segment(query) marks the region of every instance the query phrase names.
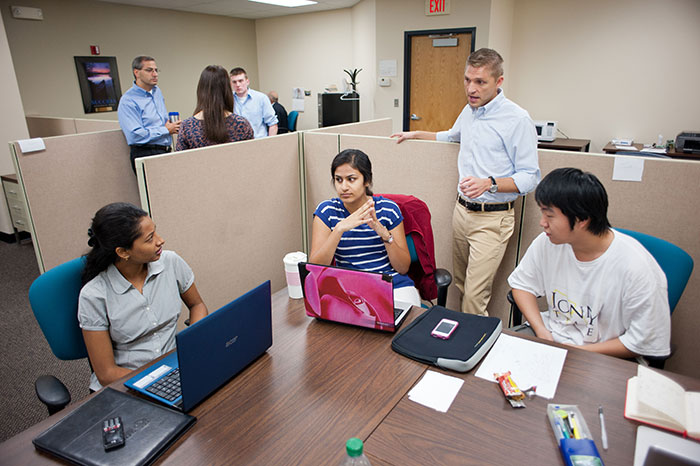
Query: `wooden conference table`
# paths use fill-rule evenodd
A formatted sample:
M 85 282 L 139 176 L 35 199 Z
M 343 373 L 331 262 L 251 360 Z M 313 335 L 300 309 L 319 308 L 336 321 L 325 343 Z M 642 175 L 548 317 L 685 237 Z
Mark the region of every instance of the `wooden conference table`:
M 347 438 L 358 436 L 366 442 L 365 450 L 374 466 L 385 464 L 563 464 L 544 413 L 548 401 L 541 398 L 530 400 L 526 409 L 511 409 L 495 384 L 474 377 L 473 371 L 466 374 L 448 373 L 463 378 L 465 382 L 448 413 L 440 413 L 408 400 L 407 393 L 429 367 L 399 355 L 389 347 L 393 335 L 314 320 L 305 315 L 302 300 L 289 300 L 285 289 L 273 294 L 273 345 L 267 353 L 192 411 L 199 421 L 158 460 L 161 464 L 251 464 L 274 465 L 299 464 L 340 464 Z M 596 409 L 600 403 L 604 406 L 611 449 L 601 452 L 605 465 L 630 464 L 634 450 L 636 424 L 622 418 L 626 380 L 636 373 L 636 364 L 573 349 L 568 353 L 554 402 L 578 404 L 599 446 L 601 441 Z M 1 444 L 0 455 L 4 464 L 50 464 L 54 458 L 34 450 L 31 440 L 76 407 L 79 402 Z M 672 375 L 688 389 L 700 389 L 700 380 Z M 110 386 L 122 391 L 125 378 Z M 408 319 L 415 318 L 421 311 L 413 309 Z

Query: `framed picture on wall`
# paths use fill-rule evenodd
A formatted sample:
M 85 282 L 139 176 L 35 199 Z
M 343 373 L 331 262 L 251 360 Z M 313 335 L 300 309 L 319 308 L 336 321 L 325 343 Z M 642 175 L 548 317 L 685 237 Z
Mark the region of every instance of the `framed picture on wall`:
M 74 56 L 75 62 L 82 99 L 85 113 L 94 113 L 116 111 L 121 94 L 121 90 L 117 66 L 116 57 L 86 56 Z

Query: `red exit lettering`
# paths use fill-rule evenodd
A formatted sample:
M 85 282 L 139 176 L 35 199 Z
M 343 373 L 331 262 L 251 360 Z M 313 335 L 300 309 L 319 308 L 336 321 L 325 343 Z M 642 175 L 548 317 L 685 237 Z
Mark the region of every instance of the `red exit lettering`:
M 445 0 L 430 0 L 430 7 L 429 9 L 430 13 L 437 13 L 444 12 L 445 10 Z

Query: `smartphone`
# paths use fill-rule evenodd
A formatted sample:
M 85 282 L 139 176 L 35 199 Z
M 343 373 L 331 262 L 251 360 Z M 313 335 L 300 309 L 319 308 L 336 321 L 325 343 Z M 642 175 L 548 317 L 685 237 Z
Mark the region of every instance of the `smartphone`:
M 445 339 L 449 339 L 452 334 L 457 327 L 459 322 L 449 319 L 443 318 L 436 326 L 431 332 L 431 336 L 438 338 Z

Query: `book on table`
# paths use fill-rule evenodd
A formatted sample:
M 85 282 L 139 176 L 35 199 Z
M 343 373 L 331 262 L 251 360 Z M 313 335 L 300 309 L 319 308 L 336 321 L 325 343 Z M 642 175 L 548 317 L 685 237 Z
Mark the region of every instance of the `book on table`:
M 684 389 L 677 383 L 662 374 L 644 366 L 639 365 L 637 375 L 628 379 L 624 418 L 637 421 L 678 433 L 700 441 L 700 392 L 691 392 Z

